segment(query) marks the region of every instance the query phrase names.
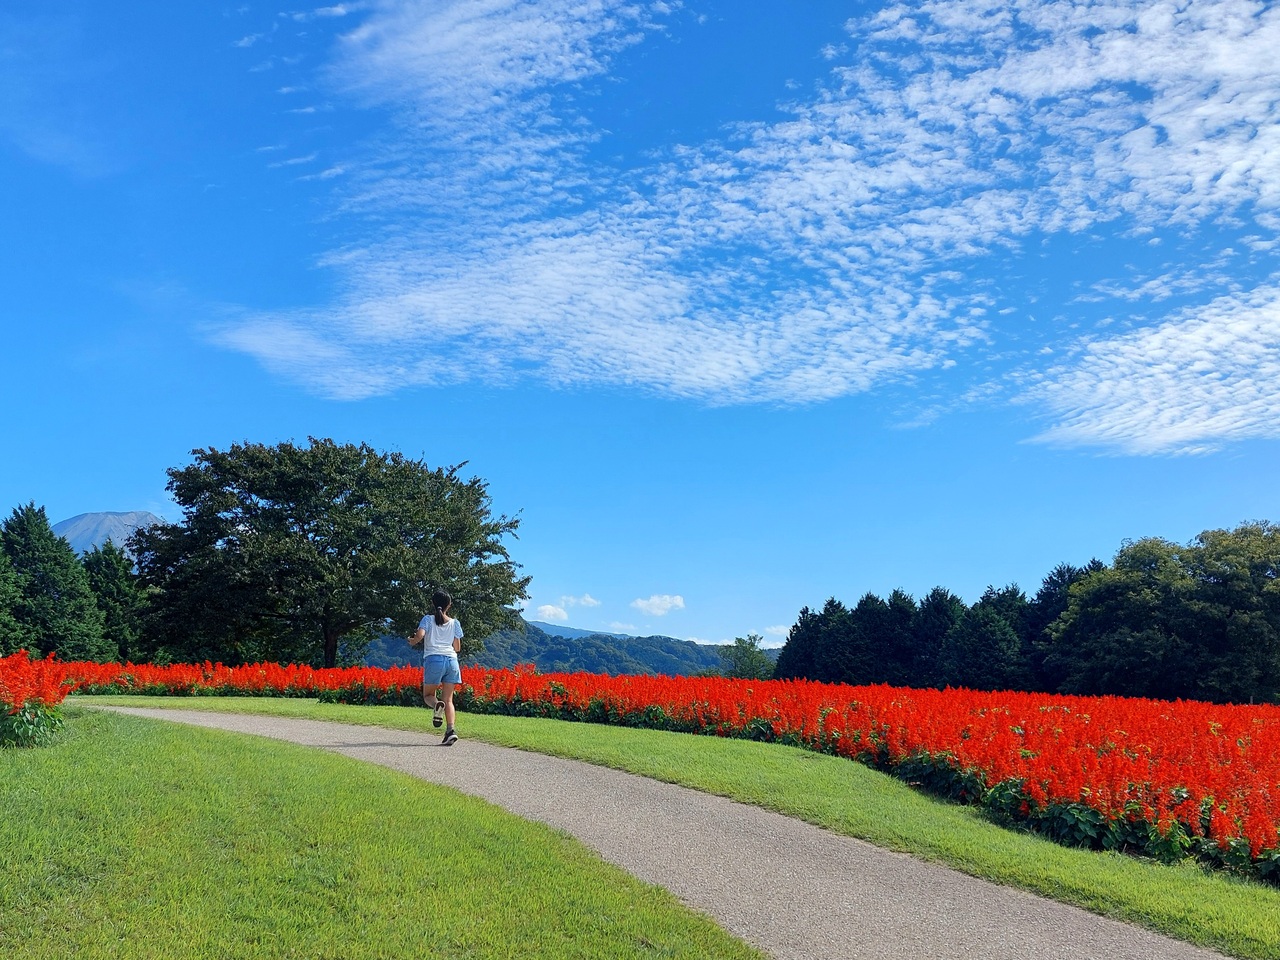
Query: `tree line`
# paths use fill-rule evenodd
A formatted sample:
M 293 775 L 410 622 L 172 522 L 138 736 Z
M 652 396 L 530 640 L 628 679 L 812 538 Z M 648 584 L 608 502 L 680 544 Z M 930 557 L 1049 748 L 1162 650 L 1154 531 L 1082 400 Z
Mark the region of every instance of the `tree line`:
M 52 529 L 42 506 L 18 506 L 0 526 L 0 655 L 21 649 L 66 660 L 239 663 L 273 661 L 329 666 L 359 663 L 371 639 L 384 633 L 409 634 L 429 607 L 435 588 L 448 588 L 470 644 L 512 621 L 529 582 L 509 556 L 505 542 L 518 528 L 518 519 L 493 515 L 485 481 L 460 477 L 461 466 L 430 468 L 422 461 L 357 445 L 310 438 L 308 445 L 235 444 L 226 450 L 195 449 L 191 465 L 170 469 L 167 489 L 182 511 L 182 520 L 139 528 L 123 546 L 108 542 L 80 558 Z
M 899 589 L 885 599 L 868 592 L 851 608 L 831 597 L 820 610 L 802 609 L 778 658 L 775 676 L 857 684 L 883 683 L 917 687 L 963 686 L 971 688 L 1234 702 L 1275 702 L 1280 690 L 1280 527 L 1258 520 L 1227 530 L 1206 530 L 1184 546 L 1157 537 L 1124 542 L 1110 566 L 1094 558 L 1082 567 L 1064 563 L 1050 571 L 1033 597 L 1015 585 L 988 588 L 972 606 L 941 586 L 918 600 Z
M 374 637 L 411 633 L 437 585 L 450 590 L 467 631 L 463 655 L 475 655 L 486 635 L 520 624 L 515 604 L 527 596 L 528 576 L 521 576 L 504 543 L 517 532 L 518 519 L 493 515 L 485 482 L 394 453 L 311 438 L 308 444 L 244 444 L 193 451 L 190 465 L 169 470 L 168 490 L 183 512 L 181 521 L 141 528 L 124 544 L 105 543 L 79 558 L 33 502 L 16 508 L 0 525 L 0 656 L 23 649 L 68 660 L 243 663 L 269 660 L 327 666 L 358 663 Z M 1280 527 L 1258 520 L 1229 530 L 1207 530 L 1183 546 L 1157 537 L 1125 542 L 1111 563 L 1059 564 L 1030 597 L 1015 584 L 988 588 L 972 606 L 941 586 L 918 600 L 899 589 L 884 598 L 868 592 L 852 608 L 831 597 L 820 610 L 802 609 L 777 660 L 774 676 L 846 683 L 994 689 L 1271 703 L 1280 693 Z M 736 640 L 723 667 L 728 676 L 767 676 L 771 665 L 752 636 Z

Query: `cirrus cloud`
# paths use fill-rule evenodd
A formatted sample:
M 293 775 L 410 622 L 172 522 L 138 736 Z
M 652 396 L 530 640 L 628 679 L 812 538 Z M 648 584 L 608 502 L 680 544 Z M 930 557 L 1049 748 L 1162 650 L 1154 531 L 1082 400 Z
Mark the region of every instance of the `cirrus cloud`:
M 710 403 L 814 403 L 928 376 L 947 379 L 954 397 L 999 395 L 974 381 L 1013 362 L 1055 421 L 1042 434 L 1057 443 L 1113 445 L 1114 420 L 1100 404 L 1079 401 L 1088 391 L 1125 390 L 1121 365 L 1100 362 L 1074 315 L 1089 305 L 1093 324 L 1109 321 L 1108 303 L 1165 346 L 1174 327 L 1216 345 L 1195 355 L 1229 383 L 1260 383 L 1270 370 L 1240 279 L 1213 250 L 1184 245 L 1183 261 L 1127 286 L 1100 274 L 1080 278 L 1088 293 L 1062 299 L 1046 349 L 1021 345 L 1025 324 L 1008 305 L 1006 260 L 1053 238 L 1090 236 L 1107 250 L 1089 269 L 1162 247 L 1170 223 L 1185 236 L 1231 234 L 1261 258 L 1280 234 L 1279 8 L 1250 0 L 997 2 L 993 0 L 903 0 L 854 18 L 821 52 L 826 61 L 815 95 L 786 102 L 780 122 L 726 117 L 723 137 L 700 143 L 659 145 L 640 166 L 621 166 L 593 147 L 609 134 L 588 122 L 575 94 L 614 71 L 616 55 L 669 27 L 671 7 L 607 0 L 404 2 L 380 4 L 344 39 L 327 75 L 330 89 L 395 118 L 360 159 L 343 162 L 338 215 L 395 220 L 396 229 L 372 231 L 324 259 L 337 281 L 334 299 L 310 308 L 248 312 L 220 332 L 221 343 L 254 354 L 269 368 L 338 399 L 358 399 L 440 379 L 432 357 L 447 349 L 454 382 L 509 382 L 530 377 L 555 387 L 602 384 Z M 1182 443 L 1180 429 L 1158 431 L 1168 442 L 1117 445 L 1130 452 L 1184 451 L 1268 432 L 1269 409 L 1236 390 L 1214 388 L 1199 439 Z M 1183 309 L 1221 326 L 1222 337 L 1185 326 Z M 1168 300 L 1154 322 L 1143 310 Z M 1039 356 L 1068 356 L 1045 368 Z

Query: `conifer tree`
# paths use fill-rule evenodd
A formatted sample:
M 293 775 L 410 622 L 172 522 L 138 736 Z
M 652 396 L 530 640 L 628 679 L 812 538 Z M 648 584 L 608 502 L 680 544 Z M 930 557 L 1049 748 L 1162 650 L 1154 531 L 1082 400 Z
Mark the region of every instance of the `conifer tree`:
M 28 632 L 32 656 L 42 656 L 55 652 L 64 660 L 110 661 L 116 653 L 103 634 L 103 617 L 97 606 L 83 566 L 66 540 L 53 533 L 44 509 L 31 502 L 25 506 L 15 508 L 0 530 L 0 546 L 17 575 L 19 594 L 14 610 L 15 619 Z
M 104 617 L 104 636 L 115 647 L 117 660 L 122 663 L 144 659 L 140 646 L 144 600 L 144 594 L 128 555 L 109 539 L 100 547 L 96 547 L 84 556 L 83 564 L 98 607 Z
M 6 554 L 0 548 L 0 656 L 5 656 L 33 646 L 31 633 L 17 618 L 17 610 L 21 595 L 20 579 L 10 563 Z

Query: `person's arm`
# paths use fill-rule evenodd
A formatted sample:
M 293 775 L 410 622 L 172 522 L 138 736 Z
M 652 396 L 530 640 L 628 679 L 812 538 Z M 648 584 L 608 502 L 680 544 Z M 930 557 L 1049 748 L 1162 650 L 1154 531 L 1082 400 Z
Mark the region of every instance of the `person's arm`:
M 463 633 L 459 622 L 455 618 L 454 625 L 454 637 L 452 643 L 453 648 L 456 653 L 460 654 L 461 648 L 461 640 Z
M 408 639 L 411 645 L 418 645 L 424 642 L 425 636 L 425 630 L 420 626 Z

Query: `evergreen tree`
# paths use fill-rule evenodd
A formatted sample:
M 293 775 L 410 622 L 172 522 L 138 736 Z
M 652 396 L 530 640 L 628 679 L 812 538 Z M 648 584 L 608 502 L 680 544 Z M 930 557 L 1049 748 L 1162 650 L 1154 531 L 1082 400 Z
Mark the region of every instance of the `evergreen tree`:
M 901 589 L 895 589 L 890 595 L 887 602 L 887 616 L 885 620 L 885 635 L 880 645 L 885 655 L 884 681 L 894 685 L 912 686 L 917 649 L 916 619 L 918 615 L 918 608 L 914 598 Z
M 106 662 L 114 658 L 115 651 L 103 635 L 103 617 L 96 604 L 84 568 L 68 543 L 52 531 L 44 509 L 32 503 L 15 509 L 0 531 L 0 545 L 18 576 L 20 595 L 14 610 L 16 620 L 28 631 L 32 654 L 42 656 L 55 652 L 64 660 L 88 660 Z
M 144 595 L 127 554 L 108 539 L 101 548 L 96 547 L 84 556 L 83 561 L 89 584 L 104 619 L 104 635 L 116 650 L 118 662 L 140 662 L 146 658 L 140 646 L 144 600 Z
M 839 646 L 841 670 L 840 682 L 857 685 L 883 683 L 888 677 L 888 650 L 886 644 L 889 634 L 890 611 L 887 602 L 870 592 L 863 596 L 849 613 L 846 628 L 842 635 L 843 643 Z
M 1014 583 L 999 589 L 989 585 L 974 606 L 988 608 L 1000 617 L 1010 628 L 1017 638 L 1016 651 L 1002 666 L 998 686 L 1003 689 L 1028 690 L 1034 681 L 1030 667 L 1030 602 L 1018 585 Z
M 1045 660 L 1051 640 L 1049 628 L 1068 608 L 1070 587 L 1089 576 L 1105 569 L 1105 564 L 1095 558 L 1082 568 L 1064 562 L 1052 569 L 1044 578 L 1026 613 L 1026 633 L 1023 639 L 1023 658 L 1028 670 L 1031 688 L 1040 691 L 1056 691 L 1062 679 L 1046 669 Z
M 856 638 L 850 610 L 834 598 L 828 598 L 816 620 L 817 631 L 815 636 L 814 669 L 808 678 L 828 683 L 849 683 L 860 668 L 863 652 Z
M 820 641 L 821 625 L 821 614 L 813 611 L 805 605 L 800 611 L 796 624 L 790 629 L 787 639 L 779 653 L 775 668 L 774 677 L 780 679 L 815 679 L 816 656 Z
M 983 690 L 1016 689 L 1020 666 L 1020 641 L 1015 631 L 997 611 L 994 605 L 976 604 L 963 614 L 944 640 L 939 656 L 940 679 L 947 685 Z
M 18 619 L 17 612 L 22 596 L 21 582 L 19 576 L 12 566 L 6 553 L 0 548 L 0 656 L 6 656 L 23 649 L 34 649 L 33 633 Z
M 914 657 L 907 685 L 918 687 L 934 687 L 944 685 L 938 663 L 945 639 L 966 611 L 966 606 L 960 598 L 943 587 L 939 586 L 932 589 L 920 602 L 914 623 L 915 645 Z

